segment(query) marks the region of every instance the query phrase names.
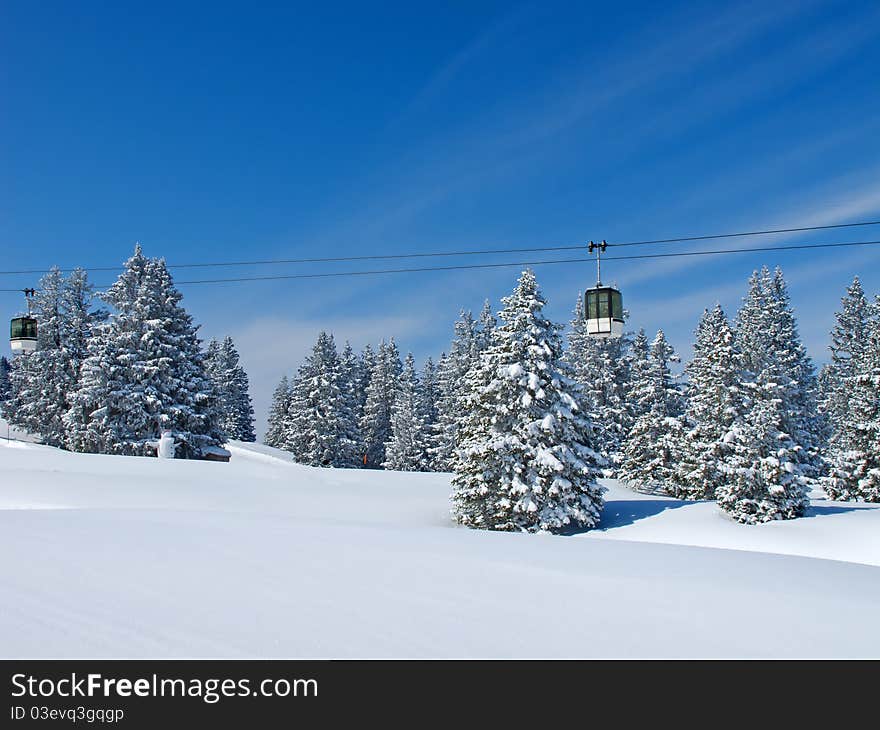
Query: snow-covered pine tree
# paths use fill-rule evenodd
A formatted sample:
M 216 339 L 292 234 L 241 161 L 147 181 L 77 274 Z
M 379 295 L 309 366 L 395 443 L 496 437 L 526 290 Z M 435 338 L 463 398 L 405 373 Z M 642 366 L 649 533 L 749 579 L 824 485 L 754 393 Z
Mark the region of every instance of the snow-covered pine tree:
M 780 271 L 773 275 L 765 268 L 750 277 L 749 290 L 737 319 L 735 340 L 744 368 L 741 378 L 744 397 L 744 417 L 724 437 L 728 452 L 722 465 L 727 477 L 715 490 L 719 506 L 739 522 L 752 524 L 779 519 L 791 519 L 803 515 L 809 505 L 808 485 L 818 472 L 815 461 L 818 457 L 818 423 L 812 367 L 801 344 Z
M 479 360 L 479 355 L 486 350 L 487 350 L 491 343 L 494 330 L 497 325 L 497 320 L 494 314 L 490 300 L 486 299 L 479 316 L 474 337 L 474 342 L 477 352 L 474 358 L 475 362 Z
M 440 377 L 440 366 L 434 363 L 433 359 L 428 357 L 422 370 L 420 378 L 420 389 L 419 394 L 421 402 L 421 407 L 425 420 L 425 441 L 426 445 L 425 466 L 425 471 L 440 471 L 436 462 L 436 451 L 439 416 L 439 404 L 441 396 Z M 445 353 L 441 358 L 441 362 L 445 357 Z
M 595 447 L 601 455 L 601 463 L 608 475 L 614 474 L 621 458 L 622 445 L 634 419 L 630 415 L 627 408 L 627 385 L 629 381 L 629 359 L 626 354 L 631 341 L 628 335 L 618 338 L 601 339 L 588 334 L 584 308 L 584 296 L 579 292 L 571 324 L 565 359 L 570 364 L 575 380 L 581 385 L 583 393 L 582 397 L 587 417 L 593 426 Z
M 205 371 L 209 378 L 214 388 L 214 405 L 218 422 L 225 423 L 226 412 L 222 382 L 224 366 L 220 341 L 212 338 L 208 343 L 205 349 L 205 355 L 204 359 Z M 233 437 L 227 433 L 227 437 L 232 438 Z
M 500 325 L 495 329 L 489 349 L 482 354 L 479 365 L 470 371 L 467 407 L 461 422 L 462 443 L 455 459 L 453 483 L 453 514 L 458 522 L 469 527 L 500 530 L 558 531 L 573 527 L 592 527 L 598 523 L 603 503 L 602 490 L 596 482 L 596 452 L 588 445 L 591 429 L 579 406 L 580 388 L 569 376 L 569 368 L 562 358 L 561 326 L 550 322 L 542 312 L 545 303 L 532 272 L 524 270 L 512 295 L 504 299 Z
M 62 292 L 62 320 L 61 324 L 62 340 L 67 355 L 68 367 L 74 379 L 78 381 L 80 368 L 88 353 L 88 343 L 96 326 L 107 319 L 108 313 L 105 308 L 95 307 L 97 296 L 85 270 L 76 267 L 64 281 Z
M 246 442 L 256 442 L 256 435 L 254 429 L 254 411 L 251 398 L 249 394 L 249 379 L 243 367 L 240 363 L 240 358 L 231 338 L 227 337 L 224 341 L 224 348 L 228 362 L 232 364 L 232 370 L 233 374 L 231 379 L 234 385 L 231 389 L 234 396 L 235 409 L 234 428 L 235 439 Z
M 448 465 L 447 446 L 447 440 L 445 432 L 440 420 L 443 400 L 445 393 L 444 385 L 445 381 L 445 374 L 448 368 L 447 356 L 444 351 L 438 359 L 433 377 L 433 397 L 434 411 L 428 437 L 428 452 L 427 459 L 430 466 L 429 471 L 443 471 Z M 421 381 L 425 382 L 424 376 Z
M 163 428 L 172 430 L 178 458 L 199 458 L 206 448 L 222 445 L 225 435 L 217 422 L 212 385 L 207 375 L 196 326 L 180 304 L 182 296 L 174 286 L 164 260 L 145 258 L 139 245 L 133 254 L 115 283 L 101 298 L 115 309 L 107 322 L 97 327 L 89 342 L 88 355 L 82 366 L 80 384 L 66 416 L 70 448 L 79 451 L 120 454 L 145 455 L 155 453 L 155 442 Z
M 819 385 L 815 367 L 801 340 L 786 283 L 781 269 L 776 267 L 773 277 L 773 296 L 778 312 L 778 319 L 782 324 L 777 341 L 784 352 L 784 344 L 790 345 L 791 353 L 786 364 L 793 386 L 792 409 L 793 421 L 796 427 L 793 438 L 805 448 L 807 457 L 805 471 L 810 478 L 815 479 L 822 475 L 825 467 L 824 455 L 829 437 L 828 422 L 819 411 Z
M 456 449 L 459 443 L 458 432 L 458 423 L 462 413 L 462 405 L 467 396 L 468 383 L 467 378 L 468 372 L 478 363 L 480 351 L 480 330 L 470 311 L 462 310 L 454 326 L 454 335 L 449 352 L 441 362 L 438 372 L 440 396 L 438 402 L 438 415 L 432 438 L 430 455 L 433 466 L 438 471 L 447 471 L 451 469 Z
M 340 356 L 341 378 L 342 386 L 351 399 L 354 417 L 354 422 L 357 426 L 356 432 L 357 442 L 353 450 L 357 456 L 357 465 L 362 466 L 362 459 L 364 452 L 364 446 L 360 432 L 360 426 L 365 398 L 366 377 L 364 372 L 362 359 L 356 353 L 347 340 Z
M 361 459 L 361 464 L 364 465 L 363 460 L 367 450 L 362 429 L 364 422 L 364 415 L 367 397 L 367 391 L 376 361 L 376 353 L 368 342 L 358 356 L 358 366 L 355 371 L 355 376 L 353 390 L 355 397 L 357 421 L 359 425 L 359 432 L 361 441 L 358 447 Z
M 755 382 L 745 384 L 750 395 L 745 419 L 738 421 L 725 437 L 725 445 L 728 450 L 723 462 L 725 478 L 716 488 L 715 493 L 718 505 L 735 519 L 743 524 L 754 524 L 781 519 L 792 519 L 803 515 L 809 505 L 809 498 L 798 470 L 799 447 L 781 427 L 786 418 L 783 389 L 763 372 Z
M 58 446 L 64 444 L 64 429 L 59 413 L 63 413 L 64 395 L 69 386 L 61 348 L 61 304 L 63 281 L 61 270 L 54 266 L 41 280 L 31 311 L 39 321 L 37 348 L 33 353 L 15 358 L 10 375 L 10 396 L 6 404 L 6 418 L 13 425 L 39 436 L 48 444 Z
M 835 404 L 837 411 L 837 426 L 831 439 L 829 451 L 830 473 L 822 479 L 824 489 L 830 499 L 880 502 L 880 297 L 877 304 L 866 313 L 865 339 L 860 343 L 851 342 L 848 346 L 851 357 L 844 360 L 845 366 L 834 374 L 837 393 L 846 395 L 846 403 Z
M 354 394 L 346 388 L 340 359 L 332 335 L 321 331 L 310 354 L 298 372 L 294 385 L 289 412 L 289 424 L 288 443 L 297 462 L 313 466 L 334 467 L 352 467 L 357 465 L 357 440 Z
M 357 407 L 359 401 L 357 392 L 359 385 L 363 379 L 363 375 L 361 371 L 361 362 L 350 343 L 347 340 L 343 349 L 340 355 L 340 363 L 343 382 L 351 394 Z
M 3 407 L 4 403 L 9 396 L 11 388 L 9 378 L 9 374 L 11 367 L 9 362 L 4 356 L 0 356 L 0 416 L 4 414 Z
M 283 416 L 281 430 L 283 437 L 280 447 L 292 454 L 294 460 L 300 463 L 309 463 L 310 459 L 308 438 L 309 432 L 309 425 L 306 420 L 308 416 L 308 386 L 305 381 L 309 380 L 311 374 L 308 360 L 298 368 L 289 383 L 289 400 L 287 408 Z
M 848 420 L 849 403 L 856 385 L 855 366 L 868 344 L 870 337 L 869 325 L 870 307 L 858 277 L 855 277 L 841 301 L 842 307 L 835 315 L 836 323 L 831 332 L 830 361 L 822 371 L 820 406 L 822 413 L 826 416 L 833 431 L 838 431 Z
M 670 495 L 685 499 L 714 499 L 716 487 L 727 479 L 723 464 L 733 451 L 727 435 L 741 427 L 743 410 L 741 359 L 735 345 L 733 331 L 720 305 L 716 305 L 713 309 L 704 311 L 696 330 L 693 359 L 684 367 L 688 378 L 688 390 L 684 423 L 688 430 L 685 438 L 678 444 L 679 456 L 675 477 L 671 482 Z
M 624 388 L 626 399 L 625 409 L 629 428 L 642 416 L 649 412 L 654 402 L 655 393 L 653 388 L 654 384 L 652 377 L 653 364 L 650 357 L 650 343 L 643 328 L 640 329 L 633 340 L 627 359 L 630 373 Z M 627 430 L 623 435 L 624 442 L 628 434 Z
M 69 426 L 67 415 L 74 401 L 75 395 L 80 386 L 82 366 L 88 355 L 88 345 L 96 327 L 107 319 L 108 311 L 101 307 L 95 307 L 97 296 L 85 270 L 76 267 L 65 281 L 62 291 L 62 315 L 61 328 L 63 347 L 70 386 L 66 394 L 64 412 L 61 417 L 65 436 L 65 445 L 69 445 Z
M 645 382 L 640 390 L 638 406 L 644 410 L 636 420 L 624 445 L 623 457 L 619 472 L 619 479 L 639 489 L 650 491 L 660 490 L 667 491 L 673 490 L 678 456 L 684 433 L 683 422 L 681 418 L 681 397 L 668 364 L 679 359 L 660 329 L 650 346 Z
M 426 471 L 428 467 L 428 429 L 424 403 L 412 353 L 409 353 L 404 362 L 392 411 L 392 435 L 386 445 L 386 461 L 381 465 L 386 469 L 401 471 Z
M 383 340 L 376 355 L 366 392 L 366 399 L 360 425 L 360 429 L 366 456 L 365 466 L 369 468 L 379 468 L 386 459 L 385 445 L 392 436 L 391 417 L 402 367 L 397 346 L 392 337 L 387 344 Z
M 206 370 L 214 385 L 216 396 L 215 406 L 217 410 L 220 424 L 229 439 L 251 442 L 256 440 L 253 424 L 254 420 L 254 413 L 249 391 L 249 383 L 247 375 L 240 363 L 240 359 L 231 337 L 225 337 L 222 343 L 212 339 L 206 351 Z
M 758 382 L 773 384 L 773 392 L 764 392 L 768 397 L 781 399 L 778 407 L 770 410 L 780 414 L 779 430 L 793 440 L 794 450 L 791 456 L 799 474 L 806 480 L 816 479 L 823 469 L 822 453 L 826 438 L 825 427 L 818 411 L 818 383 L 813 366 L 801 341 L 781 270 L 772 273 L 765 267 L 750 277 L 748 294 L 738 315 L 735 331 L 737 345 L 743 359 L 743 365 L 753 389 Z M 763 394 L 752 392 L 752 403 L 757 402 Z
M 280 381 L 273 394 L 271 405 L 269 410 L 267 428 L 264 439 L 264 444 L 277 448 L 283 448 L 285 440 L 284 428 L 285 424 L 285 417 L 290 405 L 291 397 L 291 390 L 289 380 L 285 374 Z
M 41 437 L 44 442 L 56 446 L 65 446 L 67 439 L 67 427 L 64 419 L 74 393 L 78 386 L 80 367 L 85 356 L 88 339 L 94 326 L 107 315 L 103 310 L 93 311 L 94 291 L 84 270 L 76 268 L 66 280 L 57 268 L 53 268 L 41 281 L 40 290 L 35 297 L 34 314 L 38 320 L 38 349 L 29 356 L 17 359 L 15 371 L 10 380 L 10 398 L 7 409 L 10 422 Z

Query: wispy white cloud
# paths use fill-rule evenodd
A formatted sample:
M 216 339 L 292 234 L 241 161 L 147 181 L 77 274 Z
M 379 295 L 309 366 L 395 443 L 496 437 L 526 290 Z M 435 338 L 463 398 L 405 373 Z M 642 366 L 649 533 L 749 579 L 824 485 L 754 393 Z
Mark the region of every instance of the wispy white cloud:
M 442 203 L 450 196 L 477 191 L 504 177 L 527 176 L 531 170 L 565 151 L 553 145 L 554 139 L 622 100 L 725 54 L 730 54 L 815 3 L 770 3 L 753 1 L 730 6 L 719 12 L 715 6 L 699 14 L 691 7 L 679 19 L 668 15 L 653 19 L 610 53 L 598 57 L 588 50 L 569 64 L 557 78 L 549 76 L 542 84 L 524 87 L 511 98 L 487 100 L 485 113 L 477 113 L 448 130 L 433 129 L 423 145 L 400 149 L 346 198 L 345 210 L 327 218 L 328 224 L 314 234 L 317 240 L 334 241 L 355 235 L 367 241 L 398 235 L 419 214 Z M 419 110 L 442 102 L 442 91 L 501 36 L 518 30 L 527 11 L 519 9 L 499 22 L 444 65 L 412 102 Z
M 780 228 L 821 226 L 860 221 L 880 214 L 880 169 L 858 171 L 832 180 L 823 180 L 818 187 L 808 192 L 797 190 L 799 197 L 790 194 L 783 208 L 755 219 L 753 210 L 747 211 L 728 222 L 727 227 L 716 232 L 720 233 L 751 229 L 762 230 Z M 640 262 L 615 264 L 615 269 L 622 285 L 632 285 L 648 280 L 677 274 L 705 265 L 707 259 L 696 256 L 664 259 L 650 259 Z M 733 248 L 748 249 L 771 245 L 783 245 L 787 242 L 802 239 L 811 234 L 795 232 L 735 239 L 735 243 L 720 241 L 705 241 L 678 246 L 673 250 L 682 251 L 710 250 L 716 248 Z M 841 230 L 819 234 L 827 241 L 863 240 L 864 230 L 852 229 L 842 238 Z M 627 255 L 632 249 L 618 249 L 622 255 Z
M 518 119 L 508 138 L 500 137 L 501 141 L 529 144 L 560 133 L 624 98 L 654 87 L 662 81 L 680 75 L 753 42 L 763 34 L 816 4 L 812 2 L 782 2 L 770 3 L 753 1 L 723 6 L 709 6 L 701 11 L 693 6 L 686 7 L 679 16 L 654 17 L 639 31 L 629 35 L 617 51 L 597 57 L 588 53 L 575 65 L 577 72 L 569 72 L 550 92 L 540 90 L 541 104 L 534 99 L 523 108 L 538 110 Z

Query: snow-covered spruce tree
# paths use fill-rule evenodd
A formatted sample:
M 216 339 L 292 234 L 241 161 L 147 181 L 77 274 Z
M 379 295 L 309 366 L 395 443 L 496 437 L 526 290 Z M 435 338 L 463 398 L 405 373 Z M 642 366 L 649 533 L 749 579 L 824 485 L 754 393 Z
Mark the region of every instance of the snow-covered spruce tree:
M 352 467 L 357 465 L 357 437 L 354 396 L 345 386 L 340 359 L 332 335 L 321 331 L 311 353 L 299 370 L 292 389 L 292 397 L 288 411 L 289 419 L 288 423 L 287 444 L 297 461 L 306 465 L 329 467 Z
M 474 344 L 476 351 L 474 358 L 475 361 L 479 360 L 479 356 L 483 351 L 487 350 L 491 343 L 494 330 L 497 325 L 497 320 L 493 312 L 491 302 L 487 299 L 484 304 L 477 322 L 477 327 L 474 336 Z
M 722 463 L 725 478 L 716 488 L 715 493 L 718 505 L 735 519 L 743 524 L 754 524 L 781 519 L 792 519 L 803 515 L 809 505 L 808 495 L 798 471 L 796 459 L 800 450 L 787 433 L 781 430 L 780 425 L 785 419 L 781 389 L 762 373 L 757 382 L 745 384 L 752 398 L 747 403 L 745 419 L 738 421 L 725 437 L 725 446 L 728 450 Z
M 778 267 L 773 274 L 773 293 L 779 320 L 782 324 L 777 341 L 781 346 L 790 342 L 791 353 L 787 364 L 794 388 L 793 397 L 793 412 L 796 429 L 793 437 L 804 446 L 807 453 L 807 473 L 812 479 L 821 476 L 825 467 L 824 454 L 827 448 L 829 433 L 828 422 L 819 411 L 819 386 L 815 367 L 800 337 L 796 320 L 782 271 Z
M 66 351 L 69 371 L 73 374 L 75 380 L 78 380 L 81 366 L 88 354 L 88 343 L 96 326 L 107 319 L 108 313 L 105 308 L 95 307 L 97 297 L 84 269 L 76 267 L 65 280 L 62 291 L 62 314 L 61 329 L 63 345 Z
M 367 388 L 363 414 L 360 424 L 360 429 L 366 456 L 366 468 L 379 468 L 386 460 L 385 444 L 391 439 L 392 432 L 391 417 L 402 367 L 398 349 L 392 337 L 387 344 L 383 341 L 377 352 Z
M 220 425 L 229 439 L 251 442 L 256 440 L 254 429 L 254 413 L 249 391 L 249 383 L 247 375 L 240 363 L 240 359 L 231 337 L 227 337 L 221 342 L 213 340 L 209 343 L 206 353 L 206 369 L 214 385 L 216 397 L 215 407 L 217 408 Z
M 436 401 L 437 415 L 431 430 L 431 444 L 429 448 L 429 458 L 432 471 L 447 471 L 451 469 L 455 452 L 459 444 L 458 425 L 464 404 L 469 394 L 468 373 L 478 365 L 481 353 L 487 348 L 497 323 L 492 311 L 490 302 L 486 300 L 478 320 L 474 320 L 470 311 L 462 310 L 454 326 L 454 334 L 449 353 L 441 356 L 437 366 L 437 394 Z
M 65 409 L 66 395 L 74 383 L 67 368 L 62 347 L 62 301 L 63 277 L 59 268 L 53 267 L 41 280 L 33 302 L 32 312 L 39 322 L 37 348 L 33 353 L 15 358 L 10 375 L 11 392 L 5 408 L 6 416 L 9 423 L 40 437 L 43 442 L 55 446 L 63 446 L 65 429 L 62 419 Z
M 627 417 L 626 422 L 630 428 L 642 416 L 649 412 L 654 402 L 654 395 L 652 375 L 653 366 L 650 356 L 650 344 L 644 329 L 640 328 L 633 341 L 627 357 L 629 377 L 623 389 L 626 401 L 625 406 Z M 629 428 L 623 433 L 622 440 L 627 439 Z
M 362 418 L 367 398 L 367 391 L 372 375 L 376 360 L 376 354 L 369 343 L 364 347 L 359 356 L 359 366 L 356 372 L 357 376 L 355 382 L 354 390 L 356 398 L 359 419 Z
M 64 419 L 68 425 L 68 446 L 75 451 L 136 455 L 155 454 L 155 441 L 163 428 L 174 434 L 176 458 L 199 458 L 206 448 L 218 446 L 225 441 L 225 435 L 217 422 L 212 385 L 207 375 L 196 327 L 180 303 L 181 298 L 162 259 L 147 259 L 138 245 L 120 277 L 101 298 L 115 309 L 105 324 L 97 326 L 88 346 L 88 356 L 82 365 L 80 386 Z
M 829 474 L 823 478 L 823 488 L 830 499 L 880 502 L 880 306 L 867 319 L 867 326 L 870 333 L 865 343 L 854 347 L 855 356 L 846 362 L 846 375 L 836 375 L 839 391 L 847 394 L 846 406 L 840 408 L 840 419 L 831 440 L 829 459 L 830 465 Z
M 345 386 L 351 393 L 357 408 L 359 402 L 358 393 L 358 388 L 363 379 L 360 360 L 349 342 L 347 340 L 340 357 L 341 376 Z
M 429 466 L 429 471 L 442 472 L 449 464 L 449 455 L 446 446 L 448 442 L 441 420 L 442 401 L 445 395 L 445 374 L 448 367 L 447 356 L 444 351 L 440 356 L 434 368 L 433 376 L 430 381 L 426 381 L 423 373 L 422 384 L 428 382 L 432 383 L 431 389 L 432 393 L 433 411 L 428 437 L 428 450 L 427 459 Z
M 820 477 L 823 467 L 822 453 L 827 439 L 825 424 L 818 411 L 818 383 L 812 363 L 800 338 L 782 273 L 778 268 L 772 275 L 765 266 L 760 272 L 754 272 L 749 283 L 749 291 L 738 316 L 735 331 L 737 344 L 743 358 L 743 366 L 751 383 L 764 382 L 773 383 L 778 391 L 770 397 L 779 397 L 780 430 L 791 438 L 795 446 L 798 471 L 805 479 L 810 480 Z
M 231 338 L 226 337 L 223 345 L 227 361 L 231 367 L 231 384 L 230 388 L 235 406 L 234 411 L 234 417 L 232 421 L 234 437 L 241 441 L 248 442 L 256 442 L 256 435 L 254 429 L 254 411 L 251 398 L 249 394 L 249 379 L 243 367 L 240 363 L 240 358 Z
M 386 469 L 401 471 L 426 471 L 428 467 L 427 451 L 428 445 L 428 432 L 426 415 L 413 357 L 411 353 L 406 357 L 399 381 L 392 413 L 392 435 L 386 446 L 386 460 L 382 466 Z
M 64 446 L 66 442 L 66 425 L 64 420 L 72 395 L 77 388 L 80 367 L 91 328 L 101 314 L 91 311 L 93 294 L 85 272 L 78 268 L 65 281 L 59 269 L 54 268 L 41 280 L 40 288 L 35 297 L 33 312 L 39 323 L 37 350 L 29 355 L 17 358 L 10 377 L 11 393 L 6 409 L 10 423 L 39 436 L 43 442 L 55 446 Z
M 357 441 L 354 450 L 358 460 L 358 466 L 362 466 L 362 459 L 364 452 L 364 445 L 361 437 L 359 425 L 363 414 L 363 405 L 365 401 L 365 383 L 366 379 L 363 369 L 362 359 L 356 353 L 347 340 L 340 356 L 341 378 L 342 386 L 350 397 L 353 410 L 354 422 L 357 426 L 356 433 Z
M 469 393 L 461 425 L 462 444 L 457 453 L 454 468 L 452 503 L 455 520 L 468 527 L 512 531 L 558 531 L 573 527 L 595 527 L 603 505 L 602 489 L 596 482 L 596 452 L 588 445 L 591 429 L 579 406 L 580 389 L 562 358 L 561 326 L 550 322 L 543 313 L 544 302 L 532 271 L 524 271 L 513 294 L 503 300 L 504 307 L 499 315 L 501 323 L 494 331 L 490 347 L 482 354 L 480 362 L 468 375 Z
M 65 281 L 62 291 L 62 313 L 61 330 L 63 346 L 70 385 L 66 397 L 64 412 L 61 417 L 65 434 L 65 446 L 69 443 L 69 426 L 67 416 L 81 382 L 81 372 L 82 366 L 88 356 L 88 345 L 96 327 L 107 319 L 108 311 L 101 307 L 95 307 L 97 296 L 85 270 L 76 267 Z
M 479 360 L 479 328 L 470 311 L 462 310 L 454 326 L 454 335 L 449 352 L 442 360 L 438 375 L 440 395 L 438 402 L 438 417 L 432 436 L 431 461 L 437 471 L 447 471 L 451 469 L 455 451 L 459 442 L 458 434 L 459 422 L 462 412 L 462 404 L 467 395 L 467 375 Z
M 425 442 L 426 450 L 424 458 L 424 471 L 440 471 L 436 461 L 436 448 L 438 441 L 439 404 L 441 397 L 440 374 L 440 366 L 435 364 L 432 358 L 428 357 L 422 370 L 419 380 L 419 392 L 420 406 L 425 422 Z M 445 357 L 445 353 L 441 357 L 441 365 Z
M 427 419 L 427 426 L 432 426 L 437 419 L 437 404 L 440 399 L 440 377 L 433 359 L 429 356 L 425 361 L 419 381 L 419 396 L 422 402 L 422 411 L 425 415 Z
M 803 515 L 809 505 L 808 486 L 818 471 L 814 463 L 818 450 L 811 428 L 818 430 L 813 388 L 812 368 L 800 342 L 780 272 L 773 275 L 765 268 L 751 276 L 749 291 L 737 319 L 735 339 L 744 367 L 741 378 L 744 397 L 743 419 L 725 435 L 725 447 L 729 450 L 722 465 L 727 478 L 715 488 L 718 505 L 738 521 L 751 524 L 780 519 L 791 519 Z
M 9 396 L 11 388 L 9 377 L 10 368 L 11 368 L 9 361 L 4 356 L 0 356 L 0 416 L 4 414 L 3 405 Z
M 285 417 L 290 405 L 291 397 L 291 389 L 287 376 L 283 376 L 273 394 L 271 405 L 269 410 L 267 428 L 264 440 L 264 444 L 278 448 L 283 448 L 285 440 L 284 428 L 285 424 Z
M 216 413 L 216 417 L 219 423 L 225 422 L 225 409 L 223 389 L 221 384 L 223 367 L 222 359 L 221 346 L 220 342 L 215 339 L 211 339 L 205 349 L 204 363 L 206 372 L 213 387 L 213 402 Z M 228 438 L 233 437 L 227 433 Z
M 570 330 L 565 358 L 570 365 L 575 379 L 581 386 L 583 391 L 582 401 L 588 418 L 593 425 L 595 447 L 601 455 L 601 463 L 609 475 L 614 473 L 620 461 L 622 445 L 633 420 L 627 409 L 627 384 L 629 380 L 629 361 L 626 355 L 630 342 L 630 337 L 600 339 L 588 334 L 585 316 L 583 295 L 579 292 Z
M 303 381 L 308 379 L 307 361 L 299 367 L 289 382 L 289 399 L 287 408 L 282 418 L 281 431 L 284 437 L 279 447 L 293 454 L 293 459 L 300 463 L 308 463 L 310 459 L 308 451 L 308 425 L 305 421 L 308 408 L 308 387 Z
M 842 307 L 835 315 L 836 323 L 831 332 L 830 361 L 822 371 L 820 381 L 821 385 L 820 409 L 826 416 L 833 431 L 838 431 L 848 420 L 849 403 L 856 385 L 856 365 L 869 343 L 870 335 L 870 306 L 862 288 L 859 278 L 855 277 L 841 301 Z
M 677 461 L 684 433 L 683 422 L 681 416 L 681 397 L 668 364 L 679 360 L 661 329 L 650 346 L 646 377 L 639 394 L 639 406 L 645 410 L 636 420 L 625 442 L 622 461 L 619 471 L 619 478 L 638 489 L 672 491 L 675 478 Z
M 684 439 L 678 444 L 679 456 L 675 477 L 670 483 L 669 494 L 684 499 L 714 499 L 716 487 L 727 479 L 723 463 L 732 453 L 729 435 L 742 424 L 743 402 L 741 359 L 735 345 L 733 331 L 720 305 L 716 305 L 713 309 L 704 311 L 696 331 L 693 359 L 684 367 L 688 378 L 685 424 L 688 430 Z

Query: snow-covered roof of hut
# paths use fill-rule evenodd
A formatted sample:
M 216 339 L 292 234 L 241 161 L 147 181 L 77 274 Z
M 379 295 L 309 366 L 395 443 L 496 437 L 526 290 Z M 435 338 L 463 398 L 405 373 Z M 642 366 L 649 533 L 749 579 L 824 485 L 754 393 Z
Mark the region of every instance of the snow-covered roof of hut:
M 200 450 L 204 457 L 209 454 L 220 457 L 229 458 L 231 457 L 231 452 L 223 448 L 215 446 L 210 446 Z

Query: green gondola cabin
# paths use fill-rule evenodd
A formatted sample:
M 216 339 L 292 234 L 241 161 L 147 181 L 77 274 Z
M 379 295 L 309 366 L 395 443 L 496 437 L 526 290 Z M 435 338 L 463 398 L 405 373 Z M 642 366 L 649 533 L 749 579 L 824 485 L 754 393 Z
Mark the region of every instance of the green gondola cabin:
M 37 346 L 37 320 L 29 316 L 20 316 L 12 319 L 10 327 L 10 348 L 14 354 L 29 353 L 35 351 Z
M 588 335 L 599 338 L 618 338 L 622 336 L 624 325 L 622 298 L 620 291 L 611 287 L 598 286 L 585 292 L 585 312 Z

